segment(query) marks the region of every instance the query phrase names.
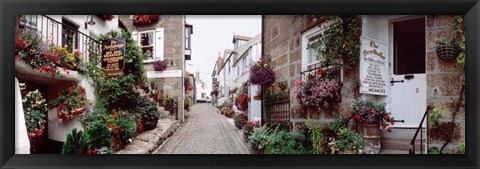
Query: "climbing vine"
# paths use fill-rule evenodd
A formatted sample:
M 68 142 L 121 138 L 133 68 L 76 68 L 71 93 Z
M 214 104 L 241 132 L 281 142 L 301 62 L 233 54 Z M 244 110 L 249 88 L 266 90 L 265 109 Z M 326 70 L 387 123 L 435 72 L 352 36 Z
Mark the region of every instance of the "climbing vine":
M 456 26 L 454 32 L 454 36 L 458 39 L 459 43 L 459 46 L 458 44 L 460 51 L 459 55 L 457 58 L 457 63 L 461 66 L 463 67 L 465 62 L 465 39 L 464 28 L 465 30 L 464 21 L 464 17 L 462 16 L 455 16 L 454 21 L 455 19 Z
M 324 21 L 328 25 L 321 36 L 318 41 L 308 46 L 309 48 L 313 48 L 317 50 L 317 58 L 320 62 L 320 67 L 337 66 L 341 66 L 346 69 L 350 69 L 352 65 L 354 65 L 359 62 L 360 48 L 361 43 L 360 40 L 362 32 L 362 16 L 343 16 L 333 15 L 331 16 L 316 16 L 319 20 Z

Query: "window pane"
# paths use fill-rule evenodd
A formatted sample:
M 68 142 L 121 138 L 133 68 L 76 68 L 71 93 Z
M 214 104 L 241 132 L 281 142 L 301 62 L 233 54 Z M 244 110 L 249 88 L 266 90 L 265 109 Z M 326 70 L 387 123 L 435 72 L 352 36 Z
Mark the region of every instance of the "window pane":
M 145 60 L 153 60 L 154 58 L 154 54 L 153 47 L 143 47 L 141 48 L 143 53 L 144 53 L 145 57 L 146 57 Z
M 308 51 L 308 64 L 310 64 L 314 63 L 318 61 L 316 57 L 317 55 L 316 51 L 317 52 L 315 48 L 309 48 Z
M 153 44 L 154 37 L 154 33 L 152 32 L 147 32 L 139 34 L 142 36 L 140 36 L 141 38 L 141 46 L 152 46 Z

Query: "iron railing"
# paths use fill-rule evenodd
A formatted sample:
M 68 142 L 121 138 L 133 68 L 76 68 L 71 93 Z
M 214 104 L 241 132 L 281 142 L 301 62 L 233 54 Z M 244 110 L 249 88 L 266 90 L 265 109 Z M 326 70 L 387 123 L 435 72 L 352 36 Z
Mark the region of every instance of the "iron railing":
M 415 154 L 415 144 L 417 136 L 420 131 L 420 153 L 423 154 L 423 124 L 426 118 L 429 111 L 433 109 L 431 106 L 427 106 L 427 108 L 418 127 L 412 139 L 408 148 L 409 148 L 409 154 Z
M 18 30 L 23 31 L 27 30 L 36 32 L 42 37 L 42 41 L 46 44 L 47 47 L 65 47 L 70 52 L 77 50 L 81 52 L 84 57 L 83 62 L 85 63 L 94 62 L 99 65 L 100 61 L 101 49 L 101 43 L 94 38 L 86 34 L 79 31 L 79 27 L 74 23 L 70 21 L 65 18 L 61 18 L 61 21 L 58 21 L 48 16 L 42 15 L 21 15 L 19 19 Z

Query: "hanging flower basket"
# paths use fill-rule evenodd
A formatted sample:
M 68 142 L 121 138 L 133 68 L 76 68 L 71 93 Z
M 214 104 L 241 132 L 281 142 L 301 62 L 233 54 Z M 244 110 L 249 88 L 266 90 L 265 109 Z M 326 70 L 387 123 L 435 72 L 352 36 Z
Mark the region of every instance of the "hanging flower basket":
M 134 15 L 132 19 L 134 25 L 138 26 L 141 25 L 146 25 L 155 23 L 159 21 L 159 16 L 157 15 Z
M 459 54 L 458 46 L 453 44 L 440 44 L 442 45 L 438 45 L 436 49 L 436 52 L 439 57 L 445 60 L 452 60 L 456 58 Z

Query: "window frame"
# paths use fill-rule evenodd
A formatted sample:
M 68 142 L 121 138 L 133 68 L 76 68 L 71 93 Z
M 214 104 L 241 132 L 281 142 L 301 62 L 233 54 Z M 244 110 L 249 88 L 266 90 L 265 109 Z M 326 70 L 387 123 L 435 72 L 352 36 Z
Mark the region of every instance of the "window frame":
M 152 54 L 152 59 L 146 59 L 145 58 L 144 63 L 155 62 L 153 61 L 157 60 L 157 57 L 155 53 L 157 49 L 156 48 L 156 40 L 155 42 L 156 31 L 153 29 L 151 29 L 149 30 L 138 31 L 137 34 L 137 40 L 139 47 L 142 52 L 143 55 L 143 48 L 150 47 L 154 48 L 153 49 Z M 144 33 L 150 33 L 151 31 L 153 39 L 152 42 L 153 43 L 149 46 L 142 46 L 141 41 L 141 35 Z

